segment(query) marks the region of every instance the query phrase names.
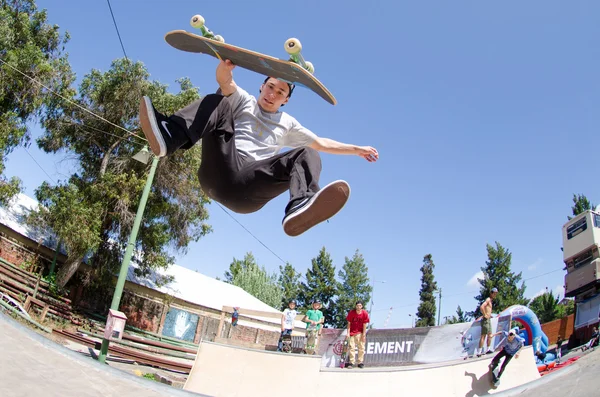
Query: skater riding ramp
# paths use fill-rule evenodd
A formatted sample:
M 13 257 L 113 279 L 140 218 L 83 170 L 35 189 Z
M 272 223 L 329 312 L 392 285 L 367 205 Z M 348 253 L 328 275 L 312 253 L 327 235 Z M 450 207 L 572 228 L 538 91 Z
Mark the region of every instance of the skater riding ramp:
M 493 394 L 518 386 L 540 378 L 531 347 L 522 348 L 519 359 L 512 358 L 503 375 L 501 383 L 497 388 L 493 388 L 488 366 L 493 356 L 489 355 L 484 358 L 454 361 L 443 364 L 429 364 L 399 367 L 351 369 L 321 368 L 320 357 L 262 351 L 240 348 L 208 342 L 201 342 L 197 357 L 184 388 L 186 390 L 218 397 L 262 397 L 275 396 L 298 397 L 345 395 L 398 396 L 472 397 Z

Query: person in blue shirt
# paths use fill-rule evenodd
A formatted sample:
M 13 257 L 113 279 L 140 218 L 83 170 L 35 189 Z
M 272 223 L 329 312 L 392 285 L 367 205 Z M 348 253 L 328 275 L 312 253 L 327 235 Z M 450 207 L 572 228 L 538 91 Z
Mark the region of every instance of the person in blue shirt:
M 513 357 L 518 359 L 519 355 L 519 352 L 524 345 L 524 339 L 518 335 L 518 329 L 516 327 L 507 332 L 502 330 L 491 335 L 493 337 L 501 334 L 505 336 L 502 349 L 492 360 L 489 367 L 493 374 L 493 372 L 499 364 L 500 359 L 504 356 L 504 361 L 495 381 L 499 381 L 506 367 Z

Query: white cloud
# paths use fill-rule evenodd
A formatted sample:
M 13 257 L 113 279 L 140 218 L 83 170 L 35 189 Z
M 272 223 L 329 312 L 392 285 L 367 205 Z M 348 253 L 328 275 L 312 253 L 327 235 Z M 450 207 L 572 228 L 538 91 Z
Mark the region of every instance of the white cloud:
M 478 271 L 480 272 L 475 273 L 467 283 L 467 286 L 470 287 L 476 287 L 480 286 L 478 279 L 483 279 L 484 277 L 484 275 L 482 271 Z
M 558 294 L 558 298 L 560 302 L 564 297 L 564 288 L 561 284 L 550 290 L 550 291 L 555 298 Z M 545 287 L 540 290 L 528 299 L 533 299 L 547 292 L 549 292 L 549 290 Z
M 562 285 L 558 285 L 553 289 L 553 293 L 556 297 L 557 294 L 558 296 L 559 301 L 563 299 L 564 297 L 564 286 Z
M 539 266 L 543 263 L 543 259 L 542 258 L 538 258 L 536 261 L 531 264 L 527 266 L 527 270 L 530 271 L 536 270 L 538 267 Z
M 544 293 L 548 292 L 547 289 L 548 288 L 544 288 L 542 289 L 529 298 L 530 299 L 532 300 L 533 299 L 544 294 Z

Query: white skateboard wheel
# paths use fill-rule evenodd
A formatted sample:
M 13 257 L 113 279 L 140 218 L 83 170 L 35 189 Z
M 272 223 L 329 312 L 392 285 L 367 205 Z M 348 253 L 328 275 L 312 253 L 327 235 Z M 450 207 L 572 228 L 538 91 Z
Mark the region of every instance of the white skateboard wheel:
M 216 35 L 214 36 L 214 40 L 215 40 L 219 42 L 225 43 L 225 42 L 224 38 L 220 35 Z
M 204 18 L 200 15 L 194 15 L 191 19 L 190 23 L 192 27 L 197 28 L 199 29 L 203 27 L 205 22 Z
M 298 39 L 294 38 L 290 38 L 285 42 L 284 47 L 286 52 L 291 55 L 299 54 L 301 52 L 302 48 L 301 42 Z
M 306 65 L 306 69 L 312 74 L 314 74 L 315 69 L 314 68 L 313 64 L 312 63 L 307 61 L 306 63 L 305 61 Z

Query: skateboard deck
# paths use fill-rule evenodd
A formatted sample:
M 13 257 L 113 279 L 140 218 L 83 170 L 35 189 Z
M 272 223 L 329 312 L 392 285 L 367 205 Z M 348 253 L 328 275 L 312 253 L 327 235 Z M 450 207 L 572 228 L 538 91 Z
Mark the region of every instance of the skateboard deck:
M 286 353 L 291 353 L 292 351 L 292 339 L 291 335 L 283 335 L 282 338 L 282 351 Z
M 175 30 L 167 33 L 165 39 L 168 44 L 177 49 L 186 52 L 207 54 L 221 60 L 229 59 L 233 64 L 265 76 L 273 77 L 300 86 L 308 88 L 333 105 L 337 103 L 336 99 L 328 89 L 315 77 L 307 70 L 298 64 L 249 50 L 182 30 Z
M 343 343 L 342 354 L 341 352 L 340 359 L 340 368 L 345 368 L 346 363 L 348 355 L 349 345 L 349 343 L 348 338 L 346 338 Z
M 318 330 L 316 326 L 310 326 L 307 331 L 307 338 L 306 349 L 305 349 L 307 354 L 311 355 L 315 354 L 316 346 L 317 344 Z

